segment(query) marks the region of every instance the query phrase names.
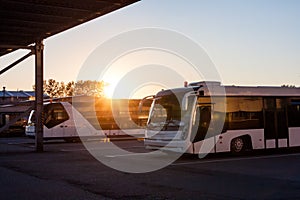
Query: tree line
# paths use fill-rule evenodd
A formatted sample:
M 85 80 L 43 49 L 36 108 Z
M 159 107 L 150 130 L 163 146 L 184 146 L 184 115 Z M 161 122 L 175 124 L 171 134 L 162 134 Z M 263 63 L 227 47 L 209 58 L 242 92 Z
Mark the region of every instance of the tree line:
M 104 86 L 109 85 L 103 81 L 99 81 L 85 80 L 86 81 L 80 80 L 76 82 L 72 81 L 66 83 L 62 81 L 60 82 L 53 79 L 47 79 L 49 80 L 44 80 L 43 85 L 43 90 L 45 95 L 46 93 L 49 97 L 53 98 L 66 97 L 78 95 L 84 95 L 100 97 L 103 96 Z M 35 85 L 33 85 L 33 89 L 35 89 Z

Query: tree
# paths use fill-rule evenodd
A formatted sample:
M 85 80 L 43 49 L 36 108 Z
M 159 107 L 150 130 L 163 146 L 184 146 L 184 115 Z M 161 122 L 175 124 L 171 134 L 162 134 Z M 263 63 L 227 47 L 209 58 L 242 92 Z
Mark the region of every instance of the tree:
M 104 88 L 107 84 L 102 81 L 97 81 L 85 80 L 87 81 L 80 80 L 75 83 L 75 89 L 74 94 L 77 95 L 83 95 L 94 96 L 98 97 L 103 96 L 103 92 Z
M 60 97 L 59 93 L 61 92 L 59 92 L 60 88 L 60 84 L 59 86 L 60 83 L 55 81 L 54 79 L 49 79 L 47 83 L 47 80 L 45 86 L 45 91 L 43 91 L 51 97 Z
M 67 97 L 77 95 L 84 95 L 102 97 L 104 88 L 107 84 L 103 82 L 105 81 L 95 81 L 87 80 L 85 81 L 81 80 L 76 82 L 72 81 L 71 81 L 66 84 L 63 81 L 59 82 L 53 79 L 48 79 L 48 81 L 44 79 L 43 86 L 43 90 L 45 94 L 52 98 Z M 35 89 L 35 85 L 34 84 L 33 89 Z
M 281 87 L 290 88 L 296 88 L 296 86 L 294 85 L 290 85 L 286 84 L 288 85 L 283 84 L 285 85 L 281 85 Z
M 73 96 L 74 94 L 74 85 L 75 85 L 74 81 L 71 81 L 70 83 L 69 81 L 65 88 L 65 95 L 68 96 Z

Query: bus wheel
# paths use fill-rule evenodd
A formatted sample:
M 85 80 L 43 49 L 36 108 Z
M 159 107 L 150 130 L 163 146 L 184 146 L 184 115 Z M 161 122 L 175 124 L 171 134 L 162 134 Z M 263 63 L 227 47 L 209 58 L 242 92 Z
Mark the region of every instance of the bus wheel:
M 231 142 L 231 152 L 234 153 L 240 153 L 244 151 L 245 149 L 245 140 L 241 137 L 240 137 L 233 139 Z

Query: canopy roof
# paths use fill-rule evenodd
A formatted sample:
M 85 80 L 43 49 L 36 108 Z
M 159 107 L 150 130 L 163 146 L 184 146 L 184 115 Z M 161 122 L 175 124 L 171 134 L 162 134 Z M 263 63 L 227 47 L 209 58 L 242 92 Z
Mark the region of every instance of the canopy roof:
M 51 36 L 98 17 L 138 1 L 139 0 L 0 0 L 0 56 L 2 56 L 17 49 L 22 48 L 34 43 L 39 40 L 44 39 Z

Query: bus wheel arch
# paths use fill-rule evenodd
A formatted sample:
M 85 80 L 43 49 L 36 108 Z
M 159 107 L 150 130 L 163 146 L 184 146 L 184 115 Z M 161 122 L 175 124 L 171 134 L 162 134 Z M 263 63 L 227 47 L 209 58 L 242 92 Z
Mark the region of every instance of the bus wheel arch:
M 231 152 L 236 154 L 245 152 L 253 149 L 252 147 L 252 143 L 251 136 L 249 135 L 244 135 L 232 139 L 230 145 L 231 143 L 230 148 Z

